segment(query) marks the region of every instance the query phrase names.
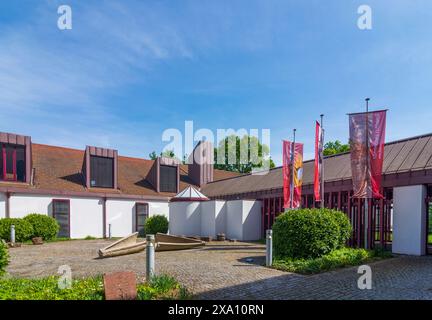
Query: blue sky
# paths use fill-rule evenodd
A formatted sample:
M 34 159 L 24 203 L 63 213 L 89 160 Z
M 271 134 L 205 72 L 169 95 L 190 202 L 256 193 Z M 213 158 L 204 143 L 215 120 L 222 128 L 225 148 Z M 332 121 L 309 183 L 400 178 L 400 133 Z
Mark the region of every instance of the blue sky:
M 1 131 L 31 135 L 34 142 L 80 148 L 91 145 L 115 148 L 123 155 L 146 157 L 153 150 L 160 151 L 166 144 L 161 140 L 162 132 L 168 128 L 184 129 L 184 120 L 193 120 L 195 128 L 271 129 L 271 153 L 277 164 L 281 163 L 281 140 L 291 138 L 292 128 L 297 128 L 297 139 L 305 143 L 305 159 L 313 158 L 314 124 L 320 113 L 325 113 L 326 139 L 347 141 L 349 123 L 345 113 L 363 111 L 365 96 L 371 96 L 371 109 L 388 108 L 387 141 L 430 132 L 432 115 L 431 101 L 432 65 L 432 2 L 428 0 L 374 0 L 352 1 L 348 0 L 192 1 L 64 1 L 21 0 L 0 2 L 0 93 Z M 357 8 L 364 3 L 370 5 L 373 11 L 373 29 L 366 31 L 357 29 Z M 73 30 L 61 31 L 57 28 L 57 7 L 65 3 L 72 7 Z

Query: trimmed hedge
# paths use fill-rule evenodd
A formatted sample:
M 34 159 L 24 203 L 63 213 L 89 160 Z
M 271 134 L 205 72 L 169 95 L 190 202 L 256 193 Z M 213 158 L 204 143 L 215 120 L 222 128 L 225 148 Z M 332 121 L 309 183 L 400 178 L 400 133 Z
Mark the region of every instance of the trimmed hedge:
M 146 219 L 144 229 L 146 234 L 167 233 L 168 231 L 168 221 L 166 217 L 162 215 L 155 215 Z
M 301 209 L 297 210 L 291 210 L 286 212 L 278 217 L 273 226 L 273 233 L 275 257 L 280 258 L 306 259 L 319 257 L 329 253 L 334 250 L 343 247 L 351 232 L 351 226 L 346 216 L 334 210 L 324 209 Z
M 10 231 L 11 225 L 15 225 L 15 238 L 16 242 L 23 242 L 28 240 L 32 238 L 33 232 L 33 228 L 31 224 L 27 221 L 23 219 L 15 218 L 2 218 L 0 221 L 0 238 L 6 241 L 10 241 Z
M 57 221 L 53 218 L 46 215 L 34 213 L 28 215 L 23 218 L 27 221 L 32 225 L 33 229 L 33 233 L 31 237 L 41 237 L 45 240 L 50 240 L 56 237 L 59 230 L 59 225 Z
M 9 259 L 8 248 L 6 244 L 3 240 L 0 240 L 0 276 L 1 276 L 5 273 L 5 269 L 9 262 Z

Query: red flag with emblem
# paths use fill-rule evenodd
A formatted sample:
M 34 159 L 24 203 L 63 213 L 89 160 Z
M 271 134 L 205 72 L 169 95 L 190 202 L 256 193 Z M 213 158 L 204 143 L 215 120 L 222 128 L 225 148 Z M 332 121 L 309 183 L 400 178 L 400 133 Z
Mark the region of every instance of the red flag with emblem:
M 382 198 L 381 189 L 382 170 L 383 166 L 386 120 L 386 110 L 372 112 L 351 114 L 349 115 L 350 127 L 351 166 L 352 174 L 353 188 L 354 192 L 353 197 L 360 198 Z
M 315 201 L 321 201 L 321 188 L 322 176 L 323 154 L 323 134 L 322 129 L 320 123 L 316 120 L 316 127 L 315 148 L 315 152 L 314 175 L 314 191 Z
M 283 141 L 283 180 L 284 202 L 284 208 L 299 208 L 301 205 L 301 192 L 302 186 L 303 164 L 303 144 L 299 143 L 294 144 L 289 141 Z M 291 204 L 291 190 L 293 187 L 293 196 L 292 207 Z M 292 180 L 292 165 L 294 165 L 294 176 Z M 294 157 L 292 156 L 294 151 Z

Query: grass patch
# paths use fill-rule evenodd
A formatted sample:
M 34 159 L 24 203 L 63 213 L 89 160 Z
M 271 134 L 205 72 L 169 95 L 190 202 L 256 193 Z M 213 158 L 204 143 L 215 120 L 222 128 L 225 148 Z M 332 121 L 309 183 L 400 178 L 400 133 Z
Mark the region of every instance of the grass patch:
M 308 259 L 275 258 L 272 267 L 279 270 L 304 274 L 312 274 L 330 271 L 339 268 L 358 265 L 386 258 L 392 257 L 391 252 L 382 249 L 372 250 L 349 248 L 341 248 L 343 249 L 338 249 L 331 252 L 318 258 Z
M 99 238 L 91 236 L 87 236 L 84 238 L 73 238 L 75 239 L 64 237 L 57 237 L 52 239 L 46 240 L 44 238 L 43 242 L 45 243 L 62 242 L 68 241 L 87 240 L 111 240 L 120 239 L 118 238 L 113 238 L 109 239 Z M 30 240 L 28 240 L 21 243 L 25 244 L 32 244 L 32 241 Z
M 47 278 L 35 279 L 7 278 L 0 280 L 0 300 L 104 300 L 104 290 L 102 277 L 98 277 L 73 280 L 72 288 L 68 289 L 60 289 L 58 285 L 58 276 L 45 277 Z M 137 284 L 138 300 L 187 299 L 191 297 L 186 289 L 179 284 L 174 278 L 165 275 L 156 276 L 148 283 Z

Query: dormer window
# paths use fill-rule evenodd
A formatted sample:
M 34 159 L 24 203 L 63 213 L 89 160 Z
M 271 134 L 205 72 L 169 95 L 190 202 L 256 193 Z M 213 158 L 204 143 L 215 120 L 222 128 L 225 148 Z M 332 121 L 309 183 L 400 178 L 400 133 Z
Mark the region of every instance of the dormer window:
M 26 182 L 26 158 L 25 154 L 26 150 L 25 146 L 10 144 L 6 144 L 2 143 L 4 144 L 0 144 L 0 180 L 7 181 Z
M 179 191 L 180 167 L 180 160 L 172 158 L 158 157 L 154 162 L 146 178 L 148 182 L 152 185 L 157 192 L 178 193 Z
M 176 193 L 177 191 L 177 166 L 160 165 L 160 192 L 167 192 Z
M 83 170 L 86 181 L 86 186 L 89 188 L 104 188 L 117 189 L 118 154 L 116 150 L 94 147 L 87 146 L 85 154 L 85 158 Z
M 114 188 L 114 159 L 105 157 L 94 156 L 90 156 L 90 187 L 110 188 Z

